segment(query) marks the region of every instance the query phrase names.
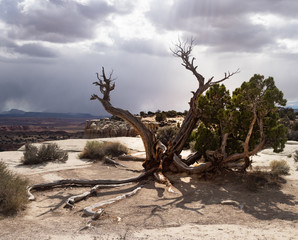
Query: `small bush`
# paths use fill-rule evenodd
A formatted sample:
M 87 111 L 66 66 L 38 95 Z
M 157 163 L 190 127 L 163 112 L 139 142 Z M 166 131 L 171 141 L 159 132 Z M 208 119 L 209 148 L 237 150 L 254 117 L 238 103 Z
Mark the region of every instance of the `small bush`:
M 6 165 L 2 162 L 0 162 L 0 213 L 7 215 L 16 213 L 18 211 L 24 209 L 25 206 L 28 200 L 27 193 L 27 189 L 28 181 L 26 180 L 21 178 L 7 169 Z
M 155 118 L 156 121 L 159 122 L 166 121 L 167 119 L 166 114 L 163 112 L 157 112 Z
M 68 158 L 68 154 L 59 148 L 57 144 L 53 144 L 43 145 L 39 148 L 36 147 L 30 144 L 26 144 L 25 146 L 25 150 L 24 155 L 22 159 L 22 163 L 26 165 L 37 164 L 53 161 L 64 162 L 66 162 Z
M 157 132 L 157 139 L 158 139 L 164 144 L 167 146 L 169 141 L 173 139 L 177 134 L 179 129 L 177 127 L 169 126 L 164 126 L 166 127 L 159 128 Z
M 271 171 L 273 174 L 280 175 L 288 175 L 289 173 L 290 168 L 286 161 L 284 160 L 279 160 L 281 161 L 275 160 L 270 162 Z
M 122 144 L 118 142 L 104 142 L 92 141 L 88 141 L 85 146 L 83 151 L 80 155 L 79 153 L 79 158 L 85 158 L 95 160 L 102 160 L 104 156 L 108 155 L 114 157 L 118 156 L 125 153 L 125 154 L 128 153 L 128 148 Z
M 108 155 L 114 157 L 124 154 L 127 154 L 128 152 L 128 148 L 122 144 L 118 142 L 105 142 L 103 148 L 104 146 L 104 151 L 105 155 Z

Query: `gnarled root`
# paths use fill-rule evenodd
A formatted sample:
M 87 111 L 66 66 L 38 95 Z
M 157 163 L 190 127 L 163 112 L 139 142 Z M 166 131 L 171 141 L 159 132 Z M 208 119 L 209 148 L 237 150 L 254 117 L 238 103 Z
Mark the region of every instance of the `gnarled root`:
M 137 177 L 120 180 L 95 180 L 75 179 L 65 179 L 47 183 L 35 184 L 27 188 L 28 199 L 31 201 L 35 200 L 35 199 L 34 195 L 30 192 L 33 190 L 41 190 L 49 188 L 62 187 L 70 186 L 85 187 L 92 187 L 98 185 L 116 185 L 137 182 L 147 177 L 153 173 L 156 169 L 152 169 L 142 173 Z
M 66 208 L 68 207 L 72 209 L 73 207 L 74 209 L 74 203 L 78 202 L 96 193 L 98 189 L 109 188 L 119 187 L 124 186 L 131 183 L 127 183 L 123 184 L 119 184 L 103 185 L 97 185 L 90 189 L 90 190 L 78 195 L 73 196 L 67 199 L 67 200 L 64 207 Z
M 212 168 L 212 163 L 210 162 L 203 163 L 198 166 L 194 167 L 190 167 L 185 164 L 176 154 L 174 154 L 173 161 L 173 163 L 180 171 L 185 172 L 192 174 L 195 174 L 204 172 Z
M 99 202 L 90 206 L 84 208 L 84 214 L 88 216 L 91 216 L 91 219 L 89 219 L 84 227 L 79 230 L 80 231 L 84 230 L 90 227 L 91 227 L 92 220 L 93 221 L 99 219 L 103 214 L 104 213 L 104 209 L 103 208 L 109 205 L 114 203 L 132 196 L 136 194 L 142 187 L 140 186 L 129 192 L 110 199 Z
M 99 214 L 101 214 L 103 210 L 103 206 L 104 207 L 111 204 L 126 198 L 135 195 L 142 187 L 140 186 L 138 187 L 132 191 L 122 195 L 103 201 L 97 203 L 90 206 L 84 208 L 84 214 L 88 216 L 93 216 L 93 218 Z

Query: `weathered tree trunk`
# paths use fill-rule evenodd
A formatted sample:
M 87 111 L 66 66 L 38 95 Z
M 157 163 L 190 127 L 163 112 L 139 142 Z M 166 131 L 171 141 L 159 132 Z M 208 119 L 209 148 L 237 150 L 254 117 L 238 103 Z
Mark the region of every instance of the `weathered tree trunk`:
M 137 118 L 128 111 L 119 108 L 115 108 L 110 102 L 110 92 L 114 89 L 115 85 L 114 82 L 112 85 L 112 74 L 107 78 L 103 67 L 102 70 L 102 76 L 101 74 L 102 80 L 97 73 L 98 82 L 94 82 L 94 84 L 100 86 L 100 91 L 104 94 L 103 98 L 101 98 L 96 95 L 92 95 L 91 100 L 95 100 L 96 99 L 100 101 L 104 108 L 107 112 L 124 120 L 128 122 L 132 126 L 133 126 L 138 133 L 141 137 L 145 148 L 146 156 L 146 160 L 144 163 L 144 168 L 147 170 L 158 166 L 160 164 L 155 161 L 155 149 L 156 139 L 154 134 Z
M 115 83 L 112 83 L 112 72 L 107 78 L 103 67 L 101 77 L 97 74 L 98 82 L 94 82 L 94 84 L 99 86 L 100 90 L 103 95 L 102 99 L 96 95 L 92 95 L 91 100 L 99 100 L 107 112 L 108 112 L 126 121 L 135 128 L 140 135 L 143 141 L 146 153 L 146 159 L 143 165 L 146 171 L 151 169 L 155 169 L 159 171 L 158 176 L 162 175 L 161 173 L 164 166 L 169 166 L 173 160 L 174 154 L 179 155 L 183 149 L 191 133 L 196 126 L 200 116 L 200 111 L 198 108 L 198 99 L 201 94 L 213 85 L 224 81 L 239 72 L 238 71 L 226 74 L 221 80 L 213 81 L 213 77 L 209 79 L 206 83 L 204 78 L 201 74 L 197 72 L 197 66 L 194 66 L 194 62 L 195 58 L 191 57 L 191 53 L 193 48 L 193 41 L 192 39 L 189 45 L 180 43 L 176 45 L 176 49 L 172 51 L 174 55 L 182 60 L 182 64 L 187 70 L 191 71 L 196 78 L 199 84 L 198 89 L 193 93 L 193 97 L 191 98 L 189 103 L 190 107 L 188 112 L 177 135 L 173 141 L 168 144 L 169 146 L 165 153 L 156 142 L 158 142 L 153 132 L 152 132 L 138 119 L 129 112 L 125 110 L 113 107 L 110 101 L 110 93 L 115 87 Z M 163 177 L 159 178 L 163 180 Z
M 253 118 L 249 127 L 249 128 L 244 144 L 244 150 L 245 158 L 244 156 L 245 163 L 244 170 L 250 166 L 249 153 L 249 143 L 253 130 L 255 124 L 257 119 L 256 108 L 256 106 L 254 106 L 253 109 Z

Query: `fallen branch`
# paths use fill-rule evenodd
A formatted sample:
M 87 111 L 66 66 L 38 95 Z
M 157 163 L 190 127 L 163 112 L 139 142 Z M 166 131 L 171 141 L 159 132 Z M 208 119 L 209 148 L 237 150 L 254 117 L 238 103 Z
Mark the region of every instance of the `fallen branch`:
M 27 190 L 28 198 L 31 201 L 35 200 L 35 199 L 34 195 L 30 192 L 33 190 L 41 190 L 49 188 L 60 187 L 72 186 L 83 187 L 92 187 L 98 185 L 105 185 L 122 184 L 134 182 L 137 182 L 147 177 L 153 173 L 157 169 L 151 169 L 151 170 L 144 172 L 138 176 L 136 177 L 120 180 L 95 180 L 75 179 L 65 179 L 52 182 L 46 183 L 35 184 L 30 187 L 29 186 Z
M 100 202 L 84 208 L 84 214 L 88 216 L 92 216 L 93 219 L 97 219 L 100 214 L 102 214 L 103 210 L 103 206 L 104 207 L 107 205 L 109 205 L 126 198 L 134 195 L 143 187 L 138 187 L 132 191 L 122 195 L 106 200 Z
M 69 207 L 72 209 L 73 207 L 74 209 L 74 203 L 78 202 L 94 194 L 96 194 L 96 192 L 98 189 L 109 188 L 119 187 L 124 186 L 131 183 L 126 183 L 124 184 L 103 185 L 97 185 L 90 189 L 90 190 L 78 195 L 73 196 L 67 199 L 66 203 L 65 204 L 64 208 Z

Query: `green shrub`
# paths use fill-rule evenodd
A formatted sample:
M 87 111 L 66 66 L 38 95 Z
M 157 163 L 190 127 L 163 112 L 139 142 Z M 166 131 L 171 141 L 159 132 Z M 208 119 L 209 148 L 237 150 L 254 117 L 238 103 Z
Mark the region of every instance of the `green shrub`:
M 57 144 L 51 144 L 43 145 L 39 148 L 36 147 L 31 144 L 26 144 L 25 146 L 25 150 L 24 155 L 22 159 L 22 163 L 26 165 L 34 164 L 38 164 L 52 161 L 65 162 L 66 162 L 68 158 L 68 153 L 62 150 L 61 150 Z
M 164 144 L 167 146 L 169 141 L 173 139 L 177 134 L 179 129 L 177 128 L 179 127 L 168 126 L 164 126 L 166 127 L 159 128 L 157 132 L 157 139 L 158 139 Z
M 274 160 L 270 162 L 271 171 L 273 174 L 280 175 L 285 175 L 289 174 L 290 167 L 289 166 L 285 160 Z
M 166 121 L 167 119 L 166 114 L 163 112 L 157 112 L 155 118 L 156 121 L 159 122 Z
M 118 156 L 125 153 L 125 154 L 128 153 L 128 148 L 122 144 L 118 142 L 104 142 L 92 141 L 88 141 L 85 146 L 83 151 L 80 155 L 79 153 L 79 158 L 85 158 L 95 160 L 102 160 L 104 156 L 108 155 L 114 157 Z
M 27 193 L 27 189 L 28 181 L 24 179 L 21 178 L 7 169 L 6 165 L 2 162 L 0 162 L 0 213 L 7 215 L 9 214 L 13 214 L 20 210 L 24 209 L 25 206 L 28 200 Z

